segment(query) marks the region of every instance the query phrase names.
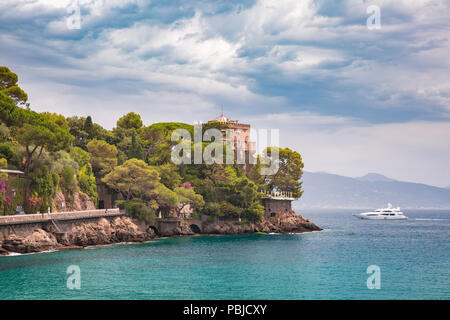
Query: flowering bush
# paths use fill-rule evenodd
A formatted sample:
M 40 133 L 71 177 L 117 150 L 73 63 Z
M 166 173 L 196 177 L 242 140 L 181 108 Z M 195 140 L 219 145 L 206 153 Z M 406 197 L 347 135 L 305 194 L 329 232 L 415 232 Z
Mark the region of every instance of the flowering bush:
M 27 206 L 31 212 L 37 212 L 37 211 L 40 207 L 42 203 L 42 198 L 39 197 L 35 195 L 32 196 L 27 198 Z
M 8 207 L 10 206 L 12 202 L 12 198 L 10 194 L 10 189 L 6 181 L 2 179 L 0 179 L 0 210 L 4 212 L 6 212 Z
M 192 187 L 190 183 L 188 182 L 183 182 L 185 183 L 181 183 L 179 186 L 179 187 L 183 187 L 187 189 L 191 189 Z

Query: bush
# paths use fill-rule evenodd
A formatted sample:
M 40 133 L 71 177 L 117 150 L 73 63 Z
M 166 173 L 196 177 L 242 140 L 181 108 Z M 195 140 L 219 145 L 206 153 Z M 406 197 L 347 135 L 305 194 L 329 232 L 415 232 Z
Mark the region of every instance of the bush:
M 155 209 L 149 208 L 145 202 L 140 200 L 136 200 L 126 201 L 121 200 L 116 202 L 119 208 L 126 211 L 129 216 L 136 218 L 141 219 L 147 222 L 154 222 L 156 219 Z
M 41 200 L 39 208 L 40 212 L 47 212 L 49 206 L 52 210 L 53 202 L 53 198 L 57 191 L 59 179 L 58 175 L 55 173 L 47 173 L 41 170 L 36 170 L 29 175 L 32 180 L 32 189 Z
M 14 153 L 11 147 L 8 143 L 0 143 L 0 158 L 4 158 L 9 161 L 13 157 Z
M 98 196 L 96 188 L 96 180 L 93 173 L 91 165 L 88 163 L 83 166 L 79 172 L 78 177 L 79 182 L 80 190 L 85 193 L 93 200 L 97 207 L 98 200 Z
M 62 176 L 60 182 L 62 189 L 67 192 L 72 193 L 76 191 L 77 184 L 75 174 L 75 169 L 71 167 L 65 167 L 62 172 Z
M 15 213 L 16 209 L 17 206 L 21 206 L 25 209 L 26 205 L 24 204 L 25 192 L 27 184 L 27 179 L 21 178 L 9 178 L 8 180 L 8 184 L 11 190 L 14 190 L 15 194 L 15 196 L 12 195 L 12 200 L 11 204 L 7 209 L 7 214 L 11 214 Z
M 202 214 L 204 214 L 210 216 L 216 216 L 220 215 L 220 205 L 216 203 L 213 203 L 207 202 L 202 209 Z
M 61 180 L 60 181 L 60 185 L 64 194 L 70 205 L 72 205 L 74 200 L 74 193 L 79 190 L 78 189 L 78 185 L 75 174 L 75 169 L 72 167 L 65 167 L 62 172 Z

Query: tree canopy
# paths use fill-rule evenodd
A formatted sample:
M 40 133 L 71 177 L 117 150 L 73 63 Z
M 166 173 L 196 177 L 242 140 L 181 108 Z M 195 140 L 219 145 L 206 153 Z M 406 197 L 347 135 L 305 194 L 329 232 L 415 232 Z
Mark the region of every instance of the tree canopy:
M 117 126 L 121 128 L 128 129 L 139 129 L 142 127 L 143 123 L 141 119 L 140 115 L 137 114 L 133 112 L 130 112 L 120 118 L 117 122 Z
M 300 198 L 303 192 L 302 189 L 302 182 L 300 182 L 303 172 L 303 168 L 304 166 L 301 155 L 297 152 L 287 148 L 270 147 L 266 149 L 267 158 L 272 158 L 272 154 L 275 149 L 278 153 L 278 159 L 271 159 L 271 161 L 276 161 L 279 167 L 275 174 L 271 175 L 265 177 L 265 183 L 267 187 L 267 190 L 274 190 L 292 192 L 294 198 Z
M 6 95 L 12 98 L 16 104 L 25 104 L 28 99 L 28 95 L 18 86 L 17 81 L 18 83 L 18 78 L 17 74 L 13 73 L 10 69 L 4 66 L 0 66 L 0 92 L 2 92 Z
M 297 198 L 302 195 L 303 162 L 300 154 L 288 148 L 268 147 L 263 154 L 258 156 L 257 163 L 245 168 L 241 165 L 216 163 L 191 164 L 187 163 L 176 164 L 172 162 L 172 151 L 176 149 L 179 141 L 172 141 L 172 133 L 180 128 L 194 137 L 194 126 L 178 122 L 163 122 L 144 126 L 140 114 L 129 112 L 119 118 L 116 127 L 110 130 L 105 129 L 90 116 L 85 117 L 73 116 L 69 117 L 56 113 L 40 113 L 21 107 L 29 98 L 18 85 L 18 76 L 6 67 L 0 67 L 0 158 L 1 166 L 25 171 L 26 180 L 25 190 L 21 195 L 25 201 L 13 200 L 11 206 L 24 204 L 26 212 L 51 207 L 56 193 L 62 191 L 69 200 L 77 192 L 83 192 L 97 203 L 97 184 L 102 182 L 123 195 L 129 211 L 140 217 L 153 219 L 158 211 L 169 215 L 185 212 L 184 208 L 195 209 L 195 214 L 230 219 L 244 219 L 250 221 L 262 220 L 264 209 L 260 203 L 264 194 L 260 191 L 289 191 Z M 226 155 L 226 147 L 222 141 L 205 141 L 194 144 L 193 140 L 183 139 L 183 150 L 199 150 L 214 157 L 218 151 Z M 225 130 L 228 125 L 218 122 L 211 122 L 202 127 L 202 133 L 211 128 Z M 279 168 L 271 175 L 262 175 L 260 170 L 268 167 L 269 160 Z
M 98 175 L 103 176 L 111 171 L 117 164 L 117 148 L 113 145 L 108 144 L 106 141 L 93 139 L 87 144 L 87 148 L 90 155 L 91 164 L 94 170 Z

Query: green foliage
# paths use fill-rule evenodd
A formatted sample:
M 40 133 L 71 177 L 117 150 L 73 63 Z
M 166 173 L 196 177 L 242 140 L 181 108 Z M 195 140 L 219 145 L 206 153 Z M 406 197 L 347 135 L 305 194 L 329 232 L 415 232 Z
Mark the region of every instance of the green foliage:
M 88 139 L 92 139 L 94 136 L 94 125 L 91 116 L 87 116 L 85 121 L 84 124 L 84 130 L 87 134 Z
M 61 176 L 60 185 L 63 191 L 67 195 L 72 195 L 77 191 L 78 187 L 78 185 L 76 177 L 76 172 L 74 168 L 72 167 L 65 167 L 62 172 Z
M 120 118 L 117 122 L 117 126 L 121 128 L 128 129 L 140 129 L 143 125 L 140 115 L 137 114 L 133 112 L 130 112 Z
M 260 221 L 263 217 L 263 208 L 260 204 L 260 200 L 262 195 L 258 190 L 258 186 L 246 176 L 242 170 L 238 166 L 222 165 L 213 164 L 215 165 L 189 165 L 185 171 L 184 179 L 190 181 L 194 185 L 197 192 L 203 197 L 205 204 L 202 210 L 203 214 L 210 215 L 223 216 L 228 219 L 243 218 L 253 221 Z
M 78 164 L 79 168 L 81 168 L 88 164 L 90 164 L 90 160 L 89 153 L 85 151 L 79 147 L 71 147 L 69 153 L 71 158 Z
M 17 85 L 18 76 L 5 67 L 0 67 L 0 158 L 6 159 L 9 167 L 23 170 L 31 184 L 17 192 L 28 201 L 28 211 L 39 205 L 41 211 L 51 205 L 52 199 L 60 186 L 69 201 L 76 191 L 81 190 L 97 202 L 96 182 L 101 181 L 124 195 L 127 200 L 121 204 L 131 215 L 144 219 L 154 219 L 158 210 L 164 214 L 179 213 L 188 205 L 196 208 L 194 215 L 206 214 L 213 220 L 217 217 L 236 220 L 258 221 L 262 219 L 264 210 L 260 203 L 262 194 L 259 190 L 275 190 L 292 192 L 295 198 L 302 195 L 301 182 L 303 163 L 300 154 L 289 149 L 278 149 L 279 160 L 271 159 L 274 148 L 267 148 L 267 157 L 279 164 L 279 171 L 270 176 L 262 176 L 260 170 L 267 166 L 262 156 L 258 157 L 257 163 L 244 173 L 242 166 L 211 164 L 191 165 L 187 164 L 175 165 L 171 160 L 172 148 L 180 142 L 170 140 L 175 129 L 185 129 L 194 139 L 194 126 L 176 122 L 157 123 L 144 127 L 140 115 L 131 112 L 121 117 L 113 130 L 107 130 L 92 121 L 92 117 L 66 117 L 53 113 L 39 113 L 16 106 L 25 103 L 28 97 Z M 214 147 L 220 147 L 226 154 L 226 148 L 221 141 L 200 142 L 201 149 L 213 154 Z M 202 133 L 211 128 L 227 129 L 229 125 L 218 122 L 210 122 L 202 126 Z M 184 139 L 185 146 L 193 151 L 194 142 Z M 16 196 L 12 202 L 20 203 Z
M 177 187 L 173 189 L 177 196 L 177 203 L 180 204 L 180 210 L 185 205 L 191 205 L 195 207 L 195 208 L 199 208 L 201 209 L 204 205 L 205 203 L 202 196 L 196 193 L 193 188 Z
M 119 208 L 126 211 L 128 215 L 132 216 L 132 217 L 140 219 L 150 223 L 154 222 L 156 219 L 156 209 L 150 205 L 150 207 L 145 201 L 139 200 L 133 200 L 129 201 L 117 201 Z
M 159 174 L 161 183 L 165 185 L 167 188 L 172 189 L 172 190 L 180 185 L 182 181 L 182 178 L 177 171 L 178 170 L 177 166 L 172 163 L 167 163 L 159 166 L 155 166 L 151 167 L 154 168 L 158 173 Z
M 25 147 L 26 154 L 25 169 L 25 174 L 27 175 L 33 160 L 40 157 L 44 148 L 53 152 L 68 148 L 73 139 L 73 138 L 68 131 L 57 124 L 46 115 L 44 114 L 40 114 L 30 110 L 26 110 L 18 107 L 10 108 L 9 109 L 7 104 L 3 110 L 7 120 L 15 126 L 17 127 L 16 136 L 19 143 Z
M 47 173 L 42 170 L 34 170 L 29 176 L 32 181 L 32 191 L 35 195 L 35 196 L 41 198 L 39 212 L 47 212 L 48 207 L 53 208 L 53 198 L 56 193 L 58 188 L 59 176 L 55 173 Z
M 0 122 L 0 141 L 7 141 L 10 137 L 11 133 L 9 128 L 4 123 Z
M 152 165 L 162 165 L 171 161 L 171 149 L 173 145 L 177 144 L 176 142 L 172 142 L 171 139 L 172 132 L 177 129 L 183 129 L 188 131 L 193 139 L 194 135 L 194 127 L 191 125 L 175 122 L 168 122 L 164 123 L 155 123 L 150 126 L 142 128 L 139 132 L 141 137 L 146 143 L 146 151 L 144 157 L 147 162 Z
M 82 148 L 83 150 L 87 150 L 86 144 L 92 139 L 103 140 L 110 142 L 111 136 L 110 132 L 109 132 L 98 124 L 92 122 L 92 118 L 89 116 L 86 118 L 74 116 L 66 118 L 69 128 L 70 134 L 74 137 L 73 146 Z
M 0 157 L 0 169 L 6 169 L 8 164 L 7 163 L 7 159 L 3 158 Z M 8 178 L 8 177 L 7 173 L 0 172 L 0 180 L 5 180 L 5 182 Z
M 209 216 L 219 216 L 221 213 L 221 207 L 219 203 L 206 202 L 202 210 L 202 213 Z
M 46 152 L 40 157 L 49 162 L 47 166 L 53 172 L 55 172 L 61 175 L 64 169 L 68 167 L 72 167 L 76 173 L 80 167 L 76 160 L 74 160 L 68 152 L 61 150 L 62 151 L 54 152 L 50 153 Z M 39 165 L 43 166 L 44 164 Z
M 15 73 L 11 72 L 9 68 L 0 65 L 0 92 L 1 92 L 10 97 L 11 97 L 16 104 L 25 104 L 28 99 L 27 94 L 17 85 L 18 77 Z
M 136 133 L 133 129 L 132 135 L 131 146 L 129 154 L 128 153 L 128 158 L 132 158 L 141 159 L 143 158 L 143 148 L 141 143 L 138 139 L 136 135 Z
M 278 158 L 279 170 L 273 175 L 267 176 L 265 177 L 266 185 L 268 190 L 275 190 L 292 192 L 294 198 L 300 198 L 303 192 L 301 188 L 302 184 L 300 180 L 302 176 L 304 164 L 303 164 L 301 155 L 299 153 L 288 148 L 280 148 L 270 147 L 266 149 L 267 157 L 273 161 L 272 157 L 272 153 L 275 149 L 278 153 Z
M 62 128 L 68 131 L 70 130 L 70 128 L 66 119 L 64 116 L 56 113 L 42 112 L 44 113 L 40 113 L 45 116 L 52 121 L 58 125 Z
M 11 214 L 15 212 L 17 206 L 20 206 L 25 207 L 24 203 L 26 186 L 27 186 L 27 179 L 21 178 L 13 178 L 9 177 L 8 182 L 9 188 L 15 192 L 15 196 L 10 195 L 12 196 L 12 200 L 10 205 L 7 209 L 7 214 Z
M 19 123 L 21 117 L 23 112 L 21 111 L 22 109 L 16 107 L 14 100 L 5 94 L 0 90 L 0 118 L 7 126 L 11 126 Z
M 0 90 L 13 86 L 18 82 L 18 75 L 10 71 L 10 69 L 4 66 L 0 66 Z
M 115 169 L 103 178 L 103 182 L 105 183 L 110 187 L 120 192 L 125 196 L 126 200 L 130 200 L 133 196 L 140 197 L 140 198 L 151 194 L 156 187 L 160 187 L 159 178 L 157 171 L 148 166 L 146 163 L 141 160 L 135 159 L 130 159 L 123 164 L 114 168 Z
M 98 195 L 96 189 L 96 181 L 91 165 L 87 162 L 81 169 L 79 172 L 78 177 L 79 184 L 80 188 L 80 190 L 88 195 L 94 202 L 96 205 L 98 202 Z
M 93 139 L 86 145 L 90 155 L 90 159 L 92 167 L 97 175 L 102 176 L 112 171 L 117 164 L 117 148 L 113 145 L 108 144 L 106 141 Z
M 8 160 L 9 160 L 14 156 L 14 152 L 10 145 L 7 143 L 0 143 L 0 158 L 4 158 Z

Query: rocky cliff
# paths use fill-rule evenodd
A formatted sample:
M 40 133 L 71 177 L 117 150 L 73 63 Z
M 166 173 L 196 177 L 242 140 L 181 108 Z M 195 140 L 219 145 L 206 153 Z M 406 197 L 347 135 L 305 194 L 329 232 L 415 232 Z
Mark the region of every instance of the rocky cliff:
M 40 228 L 36 228 L 31 231 L 29 235 L 20 237 L 15 234 L 11 235 L 0 244 L 0 254 L 6 254 L 9 252 L 24 253 L 41 252 L 39 251 L 68 249 L 81 248 L 93 245 L 100 245 L 124 242 L 144 242 L 156 236 L 152 229 L 144 230 L 140 228 L 128 217 L 117 217 L 111 221 L 102 218 L 94 222 L 84 222 L 74 225 L 71 230 L 63 233 L 52 230 L 45 230 Z
M 288 213 L 279 212 L 275 216 L 258 223 L 251 223 L 227 222 L 203 223 L 201 227 L 201 234 L 215 234 L 232 235 L 258 232 L 271 233 L 299 233 L 315 231 L 320 231 L 322 229 L 307 219 L 292 211 Z M 184 224 L 174 229 L 172 233 L 166 234 L 164 236 L 177 235 L 192 235 L 196 233 L 189 224 Z
M 5 255 L 11 252 L 22 253 L 30 253 L 51 250 L 74 249 L 95 245 L 100 245 L 127 242 L 143 242 L 159 236 L 179 236 L 199 234 L 217 234 L 230 235 L 260 232 L 271 233 L 301 233 L 321 230 L 318 226 L 294 212 L 279 213 L 274 217 L 259 223 L 224 222 L 203 223 L 198 228 L 194 228 L 187 221 L 162 234 L 156 235 L 154 227 L 128 217 L 117 217 L 111 220 L 103 218 L 90 222 L 83 222 L 75 223 L 67 232 L 59 232 L 54 229 L 33 228 L 27 235 L 19 236 L 15 234 L 10 235 L 0 243 L 0 255 Z

